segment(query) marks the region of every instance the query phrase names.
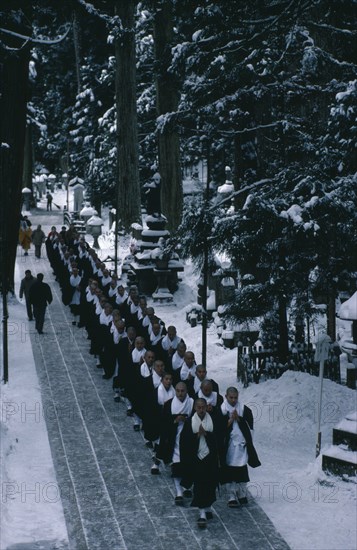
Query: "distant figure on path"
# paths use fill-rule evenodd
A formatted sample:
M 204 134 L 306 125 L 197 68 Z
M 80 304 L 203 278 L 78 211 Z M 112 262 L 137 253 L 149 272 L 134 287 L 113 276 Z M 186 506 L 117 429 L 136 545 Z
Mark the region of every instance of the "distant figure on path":
M 47 192 L 46 196 L 47 202 L 47 211 L 52 211 L 52 205 L 53 197 L 50 192 Z
M 33 231 L 32 236 L 32 241 L 35 247 L 35 254 L 36 258 L 40 259 L 41 257 L 41 248 L 43 243 L 45 242 L 46 236 L 41 227 L 41 225 L 38 225 L 36 229 L 36 230 Z
M 25 215 L 24 214 L 23 219 L 26 223 L 27 226 L 30 227 L 32 226 L 32 224 L 27 215 Z
M 28 256 L 28 250 L 30 249 L 31 245 L 31 237 L 32 233 L 31 226 L 31 222 L 25 218 L 27 218 L 26 216 L 21 218 L 20 222 L 19 237 L 19 243 L 23 249 L 24 251 L 24 256 Z
M 32 274 L 30 270 L 25 270 L 25 277 L 21 281 L 20 289 L 19 294 L 19 298 L 22 299 L 24 295 L 25 297 L 26 306 L 27 310 L 28 320 L 31 321 L 33 320 L 33 316 L 32 307 L 29 297 L 29 293 L 30 289 L 36 280 Z
M 43 328 L 46 308 L 48 304 L 52 303 L 52 293 L 50 288 L 48 284 L 43 282 L 44 275 L 42 273 L 38 273 L 36 282 L 31 286 L 29 294 L 30 303 L 32 304 L 33 308 L 34 317 L 36 322 L 35 328 L 39 334 L 43 334 Z

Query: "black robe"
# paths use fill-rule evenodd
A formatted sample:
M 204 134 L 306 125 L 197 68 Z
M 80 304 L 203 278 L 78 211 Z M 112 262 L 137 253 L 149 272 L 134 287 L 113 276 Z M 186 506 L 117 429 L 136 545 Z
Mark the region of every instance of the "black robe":
M 105 374 L 107 378 L 111 378 L 114 374 L 116 365 L 116 347 L 113 338 L 113 334 L 111 331 L 111 327 L 114 321 L 111 321 L 108 326 L 104 325 L 101 325 L 102 329 L 103 348 L 100 354 L 100 363 L 104 370 Z
M 160 434 L 160 440 L 159 447 L 157 453 L 157 458 L 163 460 L 165 464 L 169 464 L 172 460 L 173 455 L 175 446 L 176 434 L 177 436 L 178 423 L 175 422 L 176 418 L 181 415 L 172 414 L 171 407 L 173 399 L 170 399 L 164 404 L 162 418 L 162 422 Z
M 128 337 L 123 337 L 120 341 L 116 348 L 117 353 L 116 357 L 118 361 L 118 374 L 113 380 L 113 388 L 120 388 L 126 393 L 130 380 L 130 367 L 132 363 L 131 358 L 131 354 L 134 348 L 134 340 L 130 341 Z
M 154 442 L 159 438 L 161 429 L 162 422 L 163 406 L 159 405 L 158 400 L 158 387 L 154 387 L 153 377 L 153 373 L 149 377 L 145 378 L 143 413 L 143 424 L 144 436 L 146 440 Z
M 187 387 L 187 391 L 190 397 L 195 398 L 197 397 L 196 394 L 194 387 L 194 384 L 196 376 L 195 376 L 187 380 L 184 381 Z M 218 395 L 219 393 L 219 387 L 217 383 L 212 379 L 208 379 L 206 380 L 210 380 L 212 384 L 212 391 L 217 392 Z
M 185 422 L 180 439 L 180 459 L 186 479 L 190 479 L 193 483 L 193 499 L 190 505 L 200 508 L 205 508 L 210 506 L 216 501 L 216 491 L 219 481 L 219 465 L 218 448 L 215 431 L 207 432 L 205 438 L 210 453 L 202 460 L 198 456 L 199 443 L 200 439 L 197 434 L 192 432 L 192 417 Z

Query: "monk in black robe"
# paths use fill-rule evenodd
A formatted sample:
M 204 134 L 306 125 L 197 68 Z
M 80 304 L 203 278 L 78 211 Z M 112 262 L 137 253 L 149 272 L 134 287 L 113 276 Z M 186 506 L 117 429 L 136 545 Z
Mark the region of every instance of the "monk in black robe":
M 180 439 L 180 456 L 183 469 L 188 472 L 193 482 L 193 498 L 190 506 L 199 507 L 198 527 L 203 528 L 207 527 L 207 519 L 212 519 L 213 515 L 211 509 L 211 505 L 216 501 L 216 489 L 219 479 L 219 470 L 218 449 L 213 421 L 207 410 L 207 404 L 204 399 L 198 398 L 194 404 L 195 414 L 185 422 Z

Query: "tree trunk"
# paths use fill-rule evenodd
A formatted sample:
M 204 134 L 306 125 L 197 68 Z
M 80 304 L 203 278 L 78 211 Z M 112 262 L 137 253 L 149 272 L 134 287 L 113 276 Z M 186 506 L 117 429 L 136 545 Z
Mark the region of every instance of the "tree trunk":
M 29 189 L 33 189 L 32 183 L 33 167 L 33 158 L 32 135 L 32 128 L 31 124 L 27 124 L 26 127 L 25 137 L 24 156 L 23 178 L 22 179 L 23 187 L 28 187 Z
M 279 334 L 278 353 L 280 361 L 285 362 L 287 357 L 289 348 L 288 345 L 288 335 L 287 312 L 287 307 L 286 298 L 282 293 L 279 297 L 278 302 L 279 327 Z
M 133 222 L 139 222 L 141 218 L 139 172 L 138 165 L 138 144 L 136 98 L 136 63 L 135 40 L 135 22 L 134 18 L 136 4 L 136 0 L 118 1 L 116 7 L 116 13 L 120 17 L 124 31 L 115 40 L 116 70 L 116 91 L 118 170 L 117 201 L 117 206 L 120 222 L 127 231 Z
M 280 361 L 285 362 L 288 354 L 289 348 L 289 336 L 288 332 L 287 311 L 287 300 L 286 293 L 284 288 L 286 283 L 282 278 L 280 282 L 281 286 L 281 289 L 278 295 L 278 306 L 279 328 L 279 338 L 278 353 Z M 279 272 L 281 268 L 284 275 L 286 272 L 286 253 L 285 246 L 281 243 L 279 247 Z
M 73 23 L 72 27 L 73 31 L 73 37 L 75 57 L 75 62 L 77 82 L 77 93 L 80 93 L 81 89 L 81 78 L 80 69 L 82 61 L 81 33 L 79 18 L 77 11 L 77 9 L 74 9 L 73 14 Z
M 167 72 L 171 62 L 171 49 L 173 42 L 173 24 L 172 1 L 157 2 L 154 17 L 154 39 L 156 66 L 156 98 L 157 116 L 163 115 L 177 111 L 179 102 L 178 83 L 174 74 Z M 180 163 L 180 146 L 178 130 L 174 124 L 168 124 L 164 130 L 159 132 L 158 139 L 159 172 L 161 176 L 161 195 L 162 211 L 168 219 L 168 230 L 174 231 L 179 225 L 182 213 L 183 199 L 182 183 Z
M 0 96 L 0 188 L 1 195 L 0 208 L 1 217 L 0 224 L 0 267 L 1 275 L 0 279 L 3 291 L 14 290 L 14 270 L 18 240 L 21 205 L 21 195 L 23 171 L 26 118 L 27 90 L 29 65 L 29 46 L 20 47 L 24 45 L 24 41 L 14 38 L 6 39 L 6 45 L 18 49 L 1 51 L 2 61 L 0 65 L 0 81 L 1 85 Z M 6 27 L 23 34 L 31 35 L 31 30 L 22 23 L 29 20 L 27 13 L 19 25 L 18 21 Z
M 329 289 L 328 297 L 327 312 L 327 333 L 330 337 L 333 343 L 336 339 L 336 312 L 335 293 L 333 289 Z

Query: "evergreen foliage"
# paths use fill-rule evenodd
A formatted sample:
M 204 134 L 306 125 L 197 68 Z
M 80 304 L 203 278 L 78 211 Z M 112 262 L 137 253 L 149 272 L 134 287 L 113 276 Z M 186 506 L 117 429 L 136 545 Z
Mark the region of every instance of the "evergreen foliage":
M 290 306 L 291 318 L 312 317 L 317 309 L 314 300 L 318 296 L 326 301 L 340 290 L 354 291 L 356 283 L 357 182 L 356 127 L 357 92 L 356 85 L 356 3 L 352 0 L 253 0 L 248 3 L 241 0 L 156 0 L 152 2 L 131 2 L 137 6 L 133 29 L 136 34 L 136 96 L 140 179 L 142 184 L 150 178 L 165 150 L 161 137 L 179 132 L 181 163 L 189 165 L 203 158 L 207 159 L 209 178 L 215 185 L 223 184 L 226 164 L 232 167 L 235 190 L 251 189 L 235 196 L 234 210 L 202 199 L 187 201 L 178 232 L 184 256 L 191 256 L 200 269 L 203 264 L 203 249 L 207 242 L 211 257 L 219 250 L 229 255 L 241 278 L 235 297 L 226 310 L 227 315 L 240 320 L 268 315 L 282 323 L 283 307 Z M 118 165 L 118 136 L 123 127 L 117 127 L 116 96 L 116 71 L 115 48 L 128 30 L 115 12 L 116 1 L 65 0 L 60 3 L 48 0 L 34 3 L 32 22 L 33 36 L 39 38 L 56 37 L 74 20 L 73 32 L 58 45 L 33 44 L 27 121 L 32 126 L 35 161 L 57 174 L 63 171 L 84 178 L 91 200 L 114 205 L 120 169 Z M 167 9 L 173 23 L 160 29 L 168 38 L 158 47 L 158 18 Z M 4 24 L 11 19 L 8 5 L 2 12 Z M 170 181 L 165 183 L 165 201 L 170 190 Z M 125 88 L 127 79 L 123 76 L 119 85 Z

